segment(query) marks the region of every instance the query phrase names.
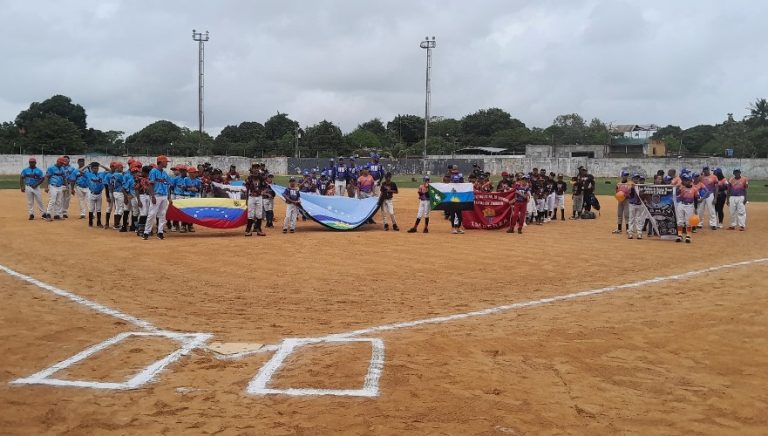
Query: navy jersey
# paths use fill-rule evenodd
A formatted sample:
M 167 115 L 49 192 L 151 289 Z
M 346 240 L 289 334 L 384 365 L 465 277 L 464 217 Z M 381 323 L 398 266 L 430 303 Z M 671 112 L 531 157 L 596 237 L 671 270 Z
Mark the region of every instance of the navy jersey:
M 343 165 L 338 165 L 334 170 L 334 180 L 337 181 L 345 181 L 347 180 L 349 175 L 347 167 Z
M 376 162 L 373 162 L 368 165 L 369 173 L 374 179 L 374 180 L 378 181 L 383 178 L 384 174 L 383 166 L 380 163 Z
M 283 197 L 288 201 L 293 203 L 299 200 L 300 198 L 300 192 L 298 189 L 292 188 L 286 188 L 283 194 Z

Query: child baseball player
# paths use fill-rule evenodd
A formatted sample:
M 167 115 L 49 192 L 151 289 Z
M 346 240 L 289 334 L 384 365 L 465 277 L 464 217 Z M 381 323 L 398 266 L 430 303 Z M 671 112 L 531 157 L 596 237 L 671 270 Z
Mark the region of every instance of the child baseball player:
M 676 210 L 677 216 L 678 235 L 675 242 L 683 242 L 683 234 L 685 234 L 685 243 L 691 243 L 691 233 L 690 218 L 695 214 L 694 206 L 698 199 L 698 191 L 693 187 L 691 175 L 687 172 L 680 175 L 681 184 L 677 188 L 677 206 Z
M 387 222 L 387 216 L 391 217 L 392 225 L 392 229 L 395 231 L 399 231 L 394 212 L 393 203 L 393 195 L 398 193 L 398 188 L 395 182 L 391 181 L 392 175 L 389 171 L 385 175 L 384 182 L 381 183 L 380 190 L 381 190 L 379 203 L 382 211 L 383 223 L 385 232 L 389 230 L 389 226 Z
M 430 176 L 423 176 L 423 183 L 419 186 L 418 191 L 419 205 L 416 220 L 414 226 L 408 230 L 408 233 L 416 233 L 421 220 L 423 217 L 425 223 L 423 233 L 428 233 L 430 205 L 429 194 L 429 188 Z
M 136 181 L 136 192 L 138 197 L 139 211 L 139 219 L 136 228 L 136 232 L 137 236 L 143 236 L 150 207 L 149 188 L 149 174 L 153 167 L 146 165 L 141 168 L 140 174 Z
M 276 194 L 272 187 L 273 181 L 273 175 L 268 173 L 266 181 L 266 187 L 264 190 L 262 195 L 264 212 L 266 220 L 266 228 L 274 228 L 274 201 Z
M 738 224 L 740 231 L 744 231 L 746 227 L 746 221 L 747 215 L 746 208 L 747 200 L 748 180 L 746 177 L 742 177 L 740 169 L 733 169 L 733 176 L 728 182 L 728 194 L 727 203 L 729 207 L 730 223 L 729 230 L 734 230 Z
M 521 234 L 525 221 L 526 213 L 531 195 L 529 186 L 528 185 L 529 176 L 525 174 L 518 182 L 513 185 L 513 192 L 514 192 L 512 208 L 512 215 L 510 221 L 510 226 L 507 231 L 507 233 L 513 233 L 516 225 L 518 226 L 517 234 Z
M 300 209 L 301 202 L 300 197 L 300 192 L 297 186 L 296 179 L 292 176 L 289 180 L 289 187 L 283 192 L 283 196 L 286 202 L 286 215 L 284 220 L 283 233 L 295 233 L 297 219 Z
M 37 168 L 35 158 L 30 158 L 28 162 L 28 167 L 22 170 L 20 176 L 20 189 L 22 193 L 25 193 L 27 204 L 29 220 L 34 220 L 34 207 L 36 204 L 42 218 L 46 215 L 42 200 L 42 194 L 39 187 L 44 181 L 44 175 L 41 169 Z
M 555 210 L 553 216 L 553 220 L 557 220 L 557 209 L 559 208 L 561 215 L 561 221 L 565 221 L 565 202 L 564 198 L 567 190 L 568 185 L 563 179 L 563 174 L 557 174 L 557 180 L 554 187 L 556 204 L 555 205 Z
M 709 218 L 707 221 L 711 230 L 717 230 L 717 216 L 715 208 L 715 200 L 718 194 L 718 181 L 716 176 L 710 173 L 710 168 L 706 166 L 702 168 L 701 181 L 701 185 L 700 194 L 701 200 L 698 206 L 697 212 L 701 220 L 699 227 L 703 226 L 705 216 Z
M 94 214 L 97 219 L 97 227 L 102 228 L 102 193 L 106 187 L 105 179 L 106 173 L 99 173 L 100 164 L 96 162 L 92 162 L 90 165 L 90 169 L 85 171 L 85 174 L 88 181 L 89 194 L 88 201 L 88 226 L 93 227 Z
M 622 223 L 629 234 L 629 206 L 628 199 L 634 185 L 628 179 L 629 173 L 626 171 L 621 171 L 621 181 L 615 185 L 615 191 L 618 195 L 620 191 L 623 195 L 623 199 L 617 203 L 617 229 L 612 232 L 614 234 L 622 234 Z
M 627 233 L 628 233 L 628 239 L 632 239 L 635 232 L 638 240 L 643 239 L 643 227 L 646 216 L 644 207 L 634 185 L 641 182 L 641 178 L 639 174 L 633 174 L 632 179 L 632 185 L 627 200 L 627 204 L 629 212 L 629 217 Z
M 78 200 L 78 204 L 80 213 L 80 219 L 85 219 L 88 211 L 88 196 L 89 192 L 87 179 L 83 173 L 89 169 L 85 165 L 85 158 L 78 158 L 77 162 L 78 168 L 72 173 L 75 177 L 73 189 Z
M 114 170 L 110 178 L 109 190 L 112 194 L 114 213 L 114 224 L 112 228 L 117 230 L 121 230 L 121 220 L 125 211 L 125 197 L 123 189 L 123 185 L 125 180 L 125 174 L 123 174 L 123 164 L 117 161 L 114 166 Z
M 248 201 L 247 199 L 248 220 L 245 232 L 245 236 L 252 236 L 252 229 L 255 223 L 255 228 L 257 236 L 266 236 L 261 227 L 262 223 L 264 207 L 263 206 L 263 194 L 266 184 L 263 179 L 263 176 L 252 168 L 251 173 L 246 180 L 245 184 Z

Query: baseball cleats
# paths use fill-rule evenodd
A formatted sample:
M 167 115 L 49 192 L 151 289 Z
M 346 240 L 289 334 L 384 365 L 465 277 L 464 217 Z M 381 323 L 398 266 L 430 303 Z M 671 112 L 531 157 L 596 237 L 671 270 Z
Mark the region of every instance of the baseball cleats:
M 163 233 L 159 233 L 158 232 L 157 237 L 159 240 L 164 240 L 165 238 Z
M 34 215 L 30 214 L 28 218 L 28 220 L 34 220 Z

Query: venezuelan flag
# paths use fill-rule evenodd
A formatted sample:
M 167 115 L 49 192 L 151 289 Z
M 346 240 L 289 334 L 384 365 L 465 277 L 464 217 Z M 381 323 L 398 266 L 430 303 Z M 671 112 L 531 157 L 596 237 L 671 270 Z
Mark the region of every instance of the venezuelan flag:
M 206 227 L 221 229 L 227 229 L 241 227 L 247 223 L 247 205 L 245 200 L 236 200 L 224 198 L 191 198 L 189 199 L 180 199 L 174 200 L 172 205 L 168 207 L 167 215 L 167 219 L 173 221 L 180 221 L 195 224 Z

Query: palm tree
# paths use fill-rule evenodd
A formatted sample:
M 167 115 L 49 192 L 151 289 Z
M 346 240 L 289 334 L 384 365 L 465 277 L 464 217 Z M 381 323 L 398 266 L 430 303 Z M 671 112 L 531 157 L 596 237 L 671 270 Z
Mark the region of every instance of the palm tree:
M 750 114 L 747 118 L 748 123 L 753 127 L 759 127 L 768 126 L 768 101 L 764 98 L 760 98 L 755 100 L 755 102 L 751 103 L 748 108 L 750 112 Z

